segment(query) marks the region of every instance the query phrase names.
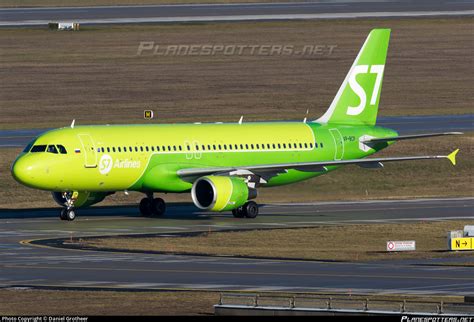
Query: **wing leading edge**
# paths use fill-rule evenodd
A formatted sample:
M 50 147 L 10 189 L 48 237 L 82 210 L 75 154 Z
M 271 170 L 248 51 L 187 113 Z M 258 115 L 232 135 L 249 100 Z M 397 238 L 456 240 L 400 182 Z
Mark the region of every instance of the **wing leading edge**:
M 326 172 L 328 166 L 336 166 L 354 164 L 364 167 L 369 168 L 375 167 L 376 168 L 382 167 L 384 162 L 406 161 L 415 160 L 438 159 L 449 159 L 454 166 L 456 163 L 456 155 L 460 149 L 457 149 L 448 155 L 420 156 L 395 157 L 387 158 L 373 158 L 329 161 L 294 163 L 275 164 L 228 167 L 191 168 L 178 170 L 177 174 L 182 178 L 192 178 L 201 176 L 214 174 L 219 175 L 227 175 L 254 174 L 266 178 L 271 177 L 280 173 L 285 173 L 292 168 L 299 171 L 318 172 Z

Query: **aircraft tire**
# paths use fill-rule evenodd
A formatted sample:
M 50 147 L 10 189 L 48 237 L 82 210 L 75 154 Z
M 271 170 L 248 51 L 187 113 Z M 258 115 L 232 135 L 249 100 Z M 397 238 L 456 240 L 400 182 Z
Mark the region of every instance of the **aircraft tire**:
M 61 220 L 65 220 L 67 219 L 66 214 L 67 210 L 66 208 L 62 208 L 60 211 L 60 216 L 59 216 Z
M 155 198 L 153 201 L 151 206 L 152 214 L 158 216 L 162 216 L 165 214 L 166 210 L 166 205 L 165 201 L 161 198 Z
M 74 209 L 66 209 L 65 216 L 66 214 L 66 220 L 69 221 L 73 221 L 75 219 L 76 215 Z
M 237 208 L 232 210 L 232 213 L 235 218 L 244 218 L 245 216 L 245 214 L 243 210 L 243 207 L 239 207 Z
M 139 206 L 139 210 L 142 216 L 147 217 L 151 216 L 152 214 L 152 203 L 149 198 L 143 198 L 140 202 Z
M 253 201 L 248 201 L 243 207 L 245 216 L 246 218 L 250 218 L 252 219 L 257 217 L 258 215 L 258 211 L 259 211 L 257 203 Z

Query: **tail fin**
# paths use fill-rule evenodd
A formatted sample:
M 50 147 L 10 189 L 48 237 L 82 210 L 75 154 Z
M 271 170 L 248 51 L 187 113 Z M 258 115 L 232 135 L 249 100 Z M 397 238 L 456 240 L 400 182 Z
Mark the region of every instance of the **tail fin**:
M 376 120 L 386 58 L 390 35 L 390 29 L 373 29 L 368 36 L 353 64 L 337 93 L 329 108 L 323 116 L 315 121 L 321 123 L 332 123 L 356 125 L 375 125 Z

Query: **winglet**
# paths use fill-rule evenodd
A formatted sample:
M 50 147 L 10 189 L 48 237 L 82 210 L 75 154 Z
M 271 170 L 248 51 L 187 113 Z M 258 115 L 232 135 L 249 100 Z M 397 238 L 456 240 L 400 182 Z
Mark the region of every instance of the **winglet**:
M 456 150 L 449 154 L 447 157 L 451 162 L 454 165 L 456 165 L 456 155 L 459 151 L 459 149 L 456 149 Z
M 75 119 L 74 118 L 70 126 L 72 128 L 74 128 L 75 123 Z

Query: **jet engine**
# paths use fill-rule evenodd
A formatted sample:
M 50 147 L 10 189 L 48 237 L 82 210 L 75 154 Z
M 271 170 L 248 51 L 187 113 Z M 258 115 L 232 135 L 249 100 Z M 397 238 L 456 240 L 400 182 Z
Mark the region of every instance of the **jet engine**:
M 244 179 L 238 177 L 220 176 L 206 176 L 198 179 L 194 182 L 191 193 L 194 204 L 201 209 L 213 211 L 222 211 L 235 209 L 245 204 L 250 199 L 256 198 L 257 194 L 256 190 L 248 187 Z

